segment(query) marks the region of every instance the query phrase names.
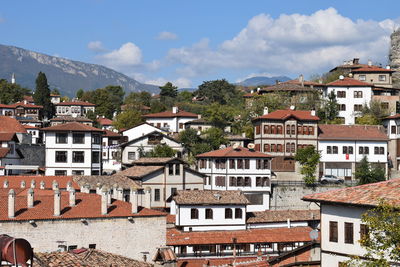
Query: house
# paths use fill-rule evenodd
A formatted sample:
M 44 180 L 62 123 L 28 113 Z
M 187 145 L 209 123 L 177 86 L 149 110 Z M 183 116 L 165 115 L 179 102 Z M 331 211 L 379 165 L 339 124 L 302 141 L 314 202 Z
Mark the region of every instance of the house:
M 50 99 L 51 103 L 56 104 L 60 103 L 61 101 L 61 96 L 58 94 L 50 94 Z
M 97 121 L 101 128 L 101 129 L 106 130 L 112 131 L 114 129 L 113 125 L 113 121 L 107 118 L 105 118 L 104 116 L 99 118 L 98 117 Z
M 13 106 L 12 105 L 0 104 L 0 115 L 3 116 L 15 116 L 15 110 Z
M 111 174 L 112 173 L 121 170 L 121 150 L 120 145 L 122 142 L 122 135 L 118 133 L 108 130 L 104 130 L 104 134 L 102 137 L 102 156 L 103 172 Z
M 318 123 L 319 119 L 314 110 L 308 111 L 296 110 L 292 106 L 291 109 L 283 110 L 279 110 L 269 113 L 268 108 L 264 108 L 264 114 L 252 121 L 255 128 L 254 135 L 255 150 L 275 156 L 272 162 L 272 168 L 278 180 L 285 180 L 302 179 L 299 170 L 300 166 L 295 162 L 294 157 L 298 149 L 311 145 L 317 148 L 318 128 Z
M 102 163 L 101 159 L 102 151 L 102 138 L 103 130 L 76 122 L 69 123 L 43 128 L 46 151 L 46 175 L 100 175 L 102 172 Z
M 83 116 L 72 116 L 66 115 L 68 116 L 60 116 L 54 117 L 50 119 L 50 126 L 53 126 L 68 123 L 74 122 L 78 122 L 89 126 L 93 126 L 93 121 Z
M 366 82 L 373 84 L 378 87 L 392 88 L 393 87 L 392 82 L 392 73 L 396 71 L 390 69 L 390 65 L 385 68 L 384 68 L 377 66 L 373 66 L 370 61 L 367 66 L 362 67 L 351 70 L 352 76 L 353 74 L 354 79 L 361 81 Z
M 83 101 L 75 100 L 77 101 L 69 101 L 61 102 L 55 105 L 56 112 L 56 116 L 76 116 L 74 117 L 81 116 L 86 116 L 86 115 L 88 111 L 95 112 L 95 104 Z
M 32 144 L 38 144 L 42 143 L 43 139 L 43 137 L 40 128 L 39 128 L 35 126 L 28 125 L 24 125 L 24 126 L 28 133 L 29 134 L 32 136 Z
M 133 162 L 133 167 L 131 167 L 115 174 L 117 176 L 125 176 L 137 182 L 143 188 L 149 187 L 151 191 L 151 208 L 166 208 L 170 206 L 171 197 L 179 190 L 203 190 L 204 180 L 204 175 L 190 168 L 186 162 L 178 158 L 141 158 Z
M 335 93 L 339 112 L 338 118 L 339 117 L 343 120 L 345 124 L 356 124 L 356 118 L 361 116 L 361 112 L 364 105 L 370 106 L 369 105 L 372 99 L 373 91 L 372 92 L 373 84 L 351 78 L 341 76 L 338 80 L 328 83 L 324 92 L 324 97 L 327 98 L 330 93 L 333 92 Z
M 378 165 L 384 168 L 387 175 L 388 171 L 388 138 L 384 132 L 382 126 L 360 125 L 333 125 L 319 125 L 318 148 L 321 154 L 319 172 L 320 170 L 320 176 L 325 175 L 334 175 L 349 180 L 354 179 L 354 173 L 357 165 L 365 155 L 369 162 L 376 166 Z
M 121 131 L 122 135 L 123 135 L 126 142 L 131 140 L 136 139 L 140 137 L 155 131 L 160 132 L 167 133 L 165 132 L 164 132 L 160 129 L 156 127 L 145 122 L 140 124 L 139 124 L 136 126 L 129 129 L 124 129 L 126 130 Z
M 120 145 L 122 152 L 122 164 L 131 165 L 132 161 L 140 159 L 142 154 L 151 151 L 158 145 L 166 145 L 170 147 L 176 151 L 176 156 L 181 157 L 184 151 L 184 149 L 181 143 L 169 136 L 159 131 L 152 131 L 154 132 L 147 133 Z
M 393 168 L 396 172 L 400 170 L 400 120 L 400 114 L 394 114 L 396 115 L 389 116 L 383 119 L 382 122 L 384 128 L 388 138 L 388 164 L 389 169 Z
M 204 153 L 196 156 L 198 168 L 199 172 L 205 175 L 204 190 L 242 190 L 250 202 L 247 209 L 249 211 L 260 211 L 269 209 L 269 203 L 271 188 L 271 164 L 272 156 L 270 155 L 258 152 L 251 148 L 250 149 L 238 146 L 233 146 L 227 148 Z
M 377 206 L 382 199 L 392 205 L 396 206 L 400 205 L 399 198 L 400 178 L 386 181 L 341 189 L 328 191 L 323 193 L 318 193 L 304 196 L 302 200 L 319 203 L 321 212 L 321 266 L 331 267 L 341 266 L 353 256 L 357 256 L 362 257 L 367 251 L 360 245 L 359 241 L 364 235 L 368 234 L 368 229 L 361 219 L 362 215 L 369 210 Z
M 41 113 L 43 109 L 43 107 L 44 106 L 27 103 L 29 102 L 25 100 L 11 105 L 14 109 L 14 115 L 17 117 L 30 118 L 35 119 L 37 120 L 41 118 Z
M 189 129 L 190 128 L 195 130 L 199 132 L 201 132 L 209 129 L 213 127 L 211 123 L 201 118 L 199 118 L 185 123 L 185 129 Z
M 166 111 L 157 113 L 147 114 L 143 115 L 147 123 L 168 132 L 175 133 L 185 130 L 185 123 L 199 118 L 197 114 L 192 113 L 177 109 L 179 107 L 173 107 L 171 111 Z

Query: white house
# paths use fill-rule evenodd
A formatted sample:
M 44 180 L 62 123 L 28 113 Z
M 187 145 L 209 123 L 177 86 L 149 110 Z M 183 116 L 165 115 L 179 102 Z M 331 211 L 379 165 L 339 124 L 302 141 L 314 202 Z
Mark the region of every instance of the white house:
M 318 148 L 321 154 L 320 163 L 320 174 L 334 175 L 350 181 L 354 175 L 356 165 L 365 155 L 369 162 L 375 165 L 379 165 L 385 169 L 387 174 L 388 150 L 388 139 L 381 126 L 359 125 L 319 125 Z
M 50 99 L 51 103 L 56 104 L 60 103 L 61 101 L 61 96 L 58 94 L 50 94 Z
M 171 214 L 176 215 L 175 226 L 182 229 L 185 231 L 202 231 L 225 230 L 242 230 L 246 229 L 246 207 L 249 203 L 242 191 L 238 190 L 230 191 L 208 190 L 203 191 L 195 190 L 189 190 L 185 191 L 179 191 L 178 190 L 171 203 Z
M 3 116 L 15 116 L 15 110 L 13 106 L 12 105 L 0 104 L 0 115 Z
M 90 111 L 94 112 L 95 110 L 95 104 L 87 102 L 81 101 L 65 101 L 67 102 L 62 102 L 55 104 L 56 114 L 56 116 L 75 116 L 73 117 L 82 116 L 86 116 L 87 112 Z
M 372 99 L 373 91 L 372 92 L 373 84 L 351 78 L 340 76 L 340 79 L 327 84 L 326 88 L 324 90 L 324 97 L 327 98 L 329 94 L 333 91 L 335 93 L 339 111 L 339 117 L 343 119 L 345 124 L 355 124 L 355 118 L 360 116 L 362 109 L 364 105 L 369 105 Z
M 104 130 L 104 134 L 102 138 L 102 154 L 103 172 L 109 173 L 116 172 L 121 170 L 121 151 L 120 146 L 122 139 L 122 135 L 108 130 Z
M 302 200 L 314 202 L 319 202 L 321 207 L 321 266 L 328 267 L 346 266 L 343 264 L 353 256 L 363 256 L 367 251 L 360 245 L 359 241 L 363 236 L 368 234 L 368 229 L 361 219 L 362 214 L 374 207 L 378 205 L 381 199 L 386 200 L 389 204 L 397 206 L 400 205 L 399 198 L 400 178 L 387 181 L 330 191 L 305 196 Z
M 173 106 L 172 111 L 168 111 L 162 112 L 143 115 L 147 123 L 168 132 L 176 133 L 185 130 L 185 123 L 198 119 L 200 115 L 177 109 L 179 108 Z
M 140 137 L 155 131 L 159 132 L 163 132 L 162 130 L 154 126 L 147 123 L 142 123 L 132 128 L 125 130 L 121 132 L 123 136 L 124 136 L 126 141 L 128 141 L 139 138 Z
M 400 118 L 400 114 L 397 114 L 390 116 L 383 119 L 382 123 L 386 133 L 389 140 L 388 147 L 388 162 L 389 168 L 393 168 L 397 171 L 400 170 Z
M 99 129 L 83 124 L 76 122 L 69 123 L 43 128 L 46 154 L 45 160 L 46 164 L 46 175 L 100 175 L 102 171 L 102 163 L 101 159 L 102 145 L 102 137 L 103 131 Z
M 40 128 L 34 126 L 28 125 L 24 125 L 29 135 L 30 134 L 32 137 L 32 144 L 37 144 L 41 143 L 42 139 L 40 132 Z
M 249 211 L 260 211 L 269 209 L 269 203 L 271 188 L 271 162 L 272 156 L 250 149 L 245 148 L 238 146 L 234 146 L 205 153 L 196 156 L 198 165 L 198 170 L 207 176 L 204 186 L 204 190 L 242 190 L 250 201 L 248 208 Z

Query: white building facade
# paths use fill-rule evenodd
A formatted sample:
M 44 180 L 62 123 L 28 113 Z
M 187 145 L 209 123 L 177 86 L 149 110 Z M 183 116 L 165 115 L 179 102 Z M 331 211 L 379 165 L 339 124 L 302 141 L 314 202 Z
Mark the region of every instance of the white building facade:
M 90 111 L 95 112 L 95 104 L 89 103 L 90 102 L 78 101 L 73 101 L 69 102 L 62 102 L 55 104 L 56 112 L 56 116 L 75 116 L 73 117 L 82 116 L 86 116 L 87 112 Z
M 173 107 L 171 111 L 160 112 L 160 113 L 147 114 L 143 116 L 146 120 L 147 123 L 151 125 L 161 129 L 167 132 L 176 133 L 185 130 L 185 123 L 199 118 L 199 115 L 181 110 L 178 109 L 178 107 Z

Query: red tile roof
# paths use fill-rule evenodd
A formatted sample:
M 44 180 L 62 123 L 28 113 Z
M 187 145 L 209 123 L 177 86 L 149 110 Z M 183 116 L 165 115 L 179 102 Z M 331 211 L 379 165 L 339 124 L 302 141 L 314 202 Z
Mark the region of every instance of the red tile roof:
M 3 158 L 9 153 L 10 149 L 11 148 L 0 147 L 0 159 Z
M 114 124 L 113 123 L 113 121 L 107 118 L 100 118 L 96 120 L 98 121 L 97 122 L 101 125 L 106 125 L 106 126 Z
M 131 203 L 117 200 L 114 200 L 108 210 L 108 215 L 101 215 L 101 196 L 97 194 L 80 193 L 76 192 L 76 206 L 72 207 L 69 207 L 69 192 L 65 191 L 61 191 L 61 216 L 53 216 L 54 208 L 54 192 L 51 190 L 45 190 L 35 189 L 34 197 L 35 203 L 34 207 L 27 209 L 27 193 L 28 189 L 22 190 L 16 190 L 15 212 L 16 212 L 15 218 L 8 218 L 8 204 L 7 206 L 9 189 L 0 189 L 0 221 L 16 221 L 39 220 L 75 219 L 84 218 L 102 218 L 123 217 L 162 216 L 166 216 L 166 213 L 154 210 L 143 208 L 136 214 L 132 213 Z
M 368 66 L 368 65 L 366 66 L 352 70 L 353 73 L 357 73 L 372 72 L 383 72 L 381 73 L 387 72 L 385 73 L 391 72 L 389 73 L 395 72 L 394 70 L 390 69 L 383 68 L 376 66 Z
M 114 132 L 109 130 L 104 130 L 105 134 L 102 136 L 107 137 L 120 137 L 123 136 L 119 133 Z
M 143 117 L 148 118 L 166 118 L 181 117 L 198 118 L 198 114 L 193 113 L 184 111 L 179 109 L 177 113 L 173 113 L 172 111 L 168 111 L 156 113 L 149 114 L 143 115 Z
M 287 222 L 288 218 L 291 221 L 303 221 L 316 220 L 320 220 L 320 210 L 265 210 L 267 211 L 253 212 L 248 213 L 247 223 L 262 223 L 283 222 Z
M 0 104 L 0 108 L 6 108 L 13 109 L 14 107 L 12 105 Z
M 392 205 L 396 206 L 400 206 L 400 178 L 386 181 L 352 187 L 342 189 L 332 190 L 323 193 L 319 193 L 307 195 L 303 197 L 303 200 L 307 201 L 329 203 L 335 203 L 352 205 L 367 206 L 377 206 L 382 199 Z
M 26 129 L 25 128 L 19 121 L 14 118 L 7 116 L 0 116 L 0 132 L 5 133 L 3 132 L 16 133 L 27 133 Z
M 17 108 L 15 107 L 21 106 L 25 108 L 35 108 L 40 109 L 44 107 L 40 105 L 29 104 L 31 103 L 25 103 L 21 101 L 22 102 L 16 102 L 18 103 L 11 104 L 11 106 Z
M 244 195 L 241 190 L 229 190 L 225 191 L 217 190 L 178 190 L 173 198 L 176 203 L 180 205 L 203 205 L 207 204 L 218 205 L 225 205 L 230 204 L 241 205 L 245 205 L 250 204 L 249 200 Z
M 343 79 L 339 79 L 335 81 L 328 83 L 327 86 L 346 87 L 352 87 L 350 86 L 357 87 L 370 87 L 374 86 L 372 84 L 357 80 L 352 78 L 346 77 Z
M 286 109 L 288 110 L 277 110 L 268 114 L 264 115 L 261 116 L 255 119 L 256 120 L 262 119 L 281 120 L 286 120 L 293 117 L 297 119 L 297 120 L 314 121 L 318 121 L 321 119 L 317 116 L 311 114 L 311 111 Z
M 82 123 L 76 122 L 71 122 L 69 123 L 61 124 L 44 128 L 41 130 L 46 131 L 77 131 L 96 132 L 105 132 L 102 130 Z
M 79 101 L 64 101 L 66 102 L 61 102 L 57 104 L 54 105 L 58 106 L 95 106 L 95 104 L 89 102 Z
M 236 149 L 231 146 L 226 148 L 212 151 L 197 155 L 196 158 L 270 158 L 274 156 L 248 149 L 240 146 Z
M 394 114 L 396 115 L 389 116 L 385 118 L 384 119 L 384 120 L 389 119 L 396 119 L 400 118 L 400 114 Z
M 9 184 L 7 188 L 11 188 L 16 189 L 21 187 L 21 182 L 25 180 L 26 186 L 26 187 L 30 187 L 32 179 L 33 180 L 35 180 L 36 184 L 36 188 L 40 188 L 40 183 L 42 180 L 45 184 L 45 189 L 52 189 L 52 187 L 53 181 L 57 181 L 58 184 L 60 189 L 65 189 L 67 188 L 67 184 L 68 182 L 72 182 L 72 187 L 77 190 L 79 190 L 80 186 L 74 181 L 72 176 L 38 176 L 40 175 L 34 176 L 24 176 L 20 175 L 22 176 L 0 176 L 0 188 L 4 188 L 4 181 L 7 180 Z
M 16 133 L 10 132 L 6 133 L 0 133 L 0 141 L 10 141 L 16 138 Z
M 23 97 L 23 99 L 29 102 L 34 102 L 33 96 L 27 96 L 27 95 Z
M 383 131 L 383 126 L 365 125 L 341 125 L 327 124 L 325 125 L 319 125 L 319 134 L 318 138 L 321 140 L 365 140 L 370 141 L 374 140 L 379 141 L 384 141 L 389 140 L 387 136 Z
M 286 242 L 307 242 L 312 241 L 309 234 L 312 228 L 308 227 L 296 227 L 290 228 L 284 227 L 286 228 L 266 228 L 242 230 L 226 231 L 189 232 L 183 232 L 176 229 L 167 229 L 167 245 L 171 246 L 184 245 L 218 244 L 233 244 L 233 238 L 236 238 L 236 243 L 242 244 L 245 243 L 263 243 Z
M 322 87 L 326 85 L 320 83 L 311 81 L 306 81 L 306 80 L 303 82 L 304 86 L 317 86 Z M 280 83 L 284 84 L 297 84 L 301 85 L 303 83 L 298 80 L 300 79 L 294 79 L 292 80 L 287 81 L 283 82 Z
M 22 125 L 27 129 L 40 129 L 38 127 L 30 125 Z

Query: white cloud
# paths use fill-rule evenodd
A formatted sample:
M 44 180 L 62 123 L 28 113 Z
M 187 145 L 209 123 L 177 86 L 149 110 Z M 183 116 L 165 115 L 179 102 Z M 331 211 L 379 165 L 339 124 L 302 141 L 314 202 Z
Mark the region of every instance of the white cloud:
M 156 79 L 143 80 L 143 82 L 147 84 L 151 84 L 159 86 L 163 86 L 164 85 L 168 82 L 172 82 L 171 83 L 179 88 L 190 88 L 192 85 L 191 81 L 188 79 L 184 78 L 180 78 L 173 80 L 169 80 L 161 77 Z
M 157 36 L 156 39 L 161 40 L 175 40 L 179 37 L 174 33 L 166 31 L 162 31 L 164 32 L 160 32 Z
M 136 66 L 142 64 L 142 53 L 140 48 L 133 43 L 130 42 L 123 44 L 120 48 L 104 54 L 97 56 L 97 59 L 101 61 L 105 65 L 109 67 L 113 68 L 117 70 L 126 70 L 127 68 Z
M 177 74 L 186 77 L 198 77 L 204 75 L 223 72 L 228 70 L 241 71 L 249 73 L 254 73 L 297 74 L 302 73 L 306 75 L 324 71 L 337 64 L 354 57 L 358 57 L 365 62 L 369 59 L 386 64 L 389 45 L 389 35 L 399 25 L 399 21 L 387 19 L 383 21 L 361 20 L 354 21 L 341 15 L 332 7 L 324 10 L 320 10 L 310 15 L 293 14 L 289 15 L 284 14 L 275 19 L 267 14 L 260 14 L 250 19 L 246 27 L 231 39 L 223 42 L 215 49 L 211 48 L 208 39 L 203 39 L 193 45 L 169 50 L 167 57 L 170 64 L 178 64 Z
M 106 50 L 103 45 L 101 41 L 92 41 L 90 42 L 89 42 L 87 46 L 89 50 L 91 50 L 98 53 L 101 52 L 105 52 Z

